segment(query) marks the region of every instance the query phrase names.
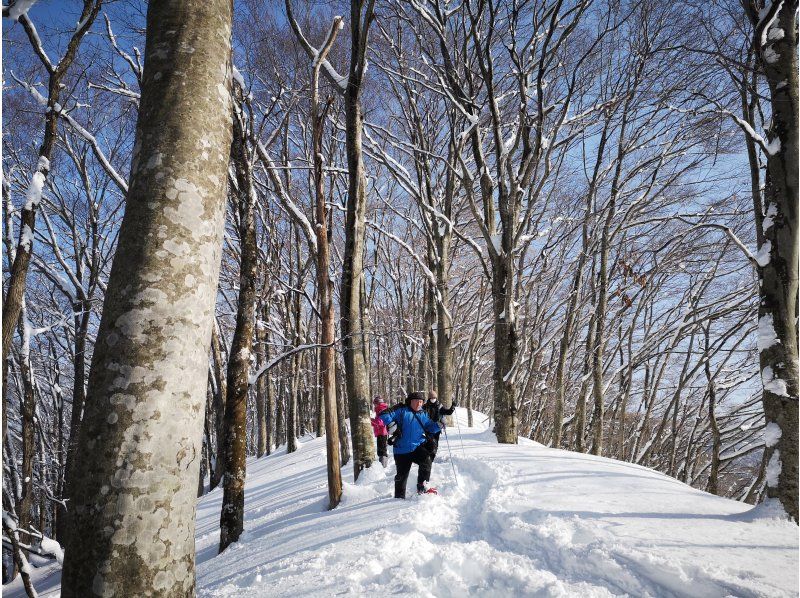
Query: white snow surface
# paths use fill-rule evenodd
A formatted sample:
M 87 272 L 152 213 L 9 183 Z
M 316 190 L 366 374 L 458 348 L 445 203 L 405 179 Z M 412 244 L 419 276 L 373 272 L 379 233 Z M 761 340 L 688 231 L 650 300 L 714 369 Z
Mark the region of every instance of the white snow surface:
M 221 488 L 199 500 L 196 532 L 198 597 L 270 596 L 277 597 L 350 595 L 355 596 L 573 596 L 577 597 L 630 596 L 777 597 L 798 595 L 798 527 L 782 518 L 779 509 L 744 504 L 702 492 L 650 469 L 609 459 L 548 448 L 522 438 L 519 445 L 498 445 L 481 414 L 475 414 L 476 427 L 466 428 L 466 410 L 457 409 L 458 424 L 448 428 L 449 446 L 443 435 L 430 483 L 438 487 L 439 495 L 414 495 L 416 465 L 409 478 L 408 501 L 392 499 L 394 464 L 384 470 L 378 463 L 365 472 L 357 484 L 345 482 L 343 501 L 334 511 L 326 511 L 325 438 L 304 438 L 298 451 L 288 455 L 283 448 L 264 458 L 248 460 L 244 533 L 239 542 L 217 556 Z M 35 571 L 34 578 L 43 595 L 58 595 L 57 565 Z M 19 580 L 4 589 L 8 596 L 22 596 Z M 343 469 L 344 480 L 352 481 L 352 464 Z

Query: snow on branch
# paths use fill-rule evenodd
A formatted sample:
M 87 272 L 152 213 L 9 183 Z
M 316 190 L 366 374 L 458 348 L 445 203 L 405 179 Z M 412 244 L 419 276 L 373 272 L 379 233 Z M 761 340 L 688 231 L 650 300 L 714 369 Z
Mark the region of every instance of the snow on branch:
M 25 14 L 20 17 L 19 21 L 23 26 L 24 29 L 35 52 L 49 73 L 54 73 L 55 68 L 44 49 L 41 39 L 35 26 L 28 16 Z
M 674 106 L 667 106 L 672 110 L 680 113 L 697 115 L 704 114 L 716 114 L 726 116 L 730 118 L 761 148 L 763 152 L 769 156 L 776 156 L 781 149 L 781 144 L 780 140 L 777 136 L 769 142 L 754 130 L 751 124 L 724 107 L 715 100 L 702 96 L 715 106 L 703 109 L 681 109 Z
M 64 119 L 74 131 L 80 135 L 84 140 L 88 142 L 94 154 L 104 169 L 115 184 L 123 193 L 127 193 L 128 187 L 127 181 L 115 170 L 102 150 L 96 138 L 84 128 L 67 112 L 57 102 L 53 109 L 56 114 Z M 47 106 L 47 101 L 39 92 L 35 87 L 19 79 L 12 72 L 12 77 L 31 94 L 38 103 L 43 106 Z
M 426 266 L 422 260 L 407 243 L 392 233 L 384 229 L 377 224 L 369 220 L 366 220 L 366 224 L 370 226 L 385 236 L 395 241 L 399 245 L 404 248 L 417 263 L 425 276 L 433 286 L 436 286 L 436 278 L 429 268 Z
M 316 234 L 309 220 L 291 198 L 284 187 L 282 182 L 277 174 L 275 165 L 268 153 L 266 148 L 263 143 L 259 140 L 256 144 L 257 153 L 263 164 L 273 186 L 275 192 L 282 204 L 300 226 L 313 253 L 317 253 L 317 245 Z
M 110 20 L 107 15 L 104 14 L 106 25 L 106 33 L 115 51 L 130 67 L 140 84 L 141 84 L 143 68 L 139 59 L 138 54 L 135 61 L 129 54 L 125 52 L 118 46 L 116 37 L 112 30 Z
M 780 0 L 777 2 L 770 0 L 766 0 L 764 8 L 758 12 L 759 20 L 756 26 L 756 38 L 759 42 L 759 46 L 762 50 L 768 45 L 768 33 L 771 27 L 778 15 L 783 5 L 784 0 Z
M 304 35 L 295 18 L 291 6 L 291 0 L 285 0 L 285 6 L 289 23 L 297 38 L 307 55 L 314 61 L 318 60 L 320 53 L 317 49 L 313 47 Z M 338 92 L 342 95 L 346 92 L 348 84 L 348 77 L 340 75 L 327 59 L 322 59 L 320 63 L 323 70 Z M 344 22 L 340 20 L 337 27 L 341 28 Z
M 21 17 L 27 16 L 27 13 L 37 0 L 16 0 L 12 6 L 3 6 L 3 16 L 19 22 Z
M 693 228 L 712 228 L 721 230 L 726 233 L 731 240 L 743 253 L 748 260 L 755 265 L 762 266 L 766 265 L 762 253 L 765 248 L 768 256 L 769 248 L 766 244 L 761 247 L 758 253 L 755 256 L 738 237 L 731 228 L 725 225 L 714 223 L 692 222 L 681 216 L 678 215 L 661 219 L 652 219 L 655 220 L 664 220 L 675 219 L 689 225 Z
M 334 342 L 329 344 L 306 344 L 297 346 L 290 350 L 279 355 L 272 359 L 247 379 L 250 386 L 254 385 L 262 375 L 277 365 L 285 359 L 301 351 L 317 348 L 329 347 L 335 345 L 338 341 L 334 339 Z

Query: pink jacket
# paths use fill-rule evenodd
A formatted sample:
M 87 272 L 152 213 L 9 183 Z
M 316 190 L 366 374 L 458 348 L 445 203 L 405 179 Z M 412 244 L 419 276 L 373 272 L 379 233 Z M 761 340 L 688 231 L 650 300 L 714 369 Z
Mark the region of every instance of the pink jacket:
M 388 431 L 386 425 L 382 420 L 377 417 L 379 415 L 389 407 L 386 403 L 379 403 L 375 408 L 376 417 L 371 419 L 371 421 L 375 437 L 376 436 L 388 436 Z

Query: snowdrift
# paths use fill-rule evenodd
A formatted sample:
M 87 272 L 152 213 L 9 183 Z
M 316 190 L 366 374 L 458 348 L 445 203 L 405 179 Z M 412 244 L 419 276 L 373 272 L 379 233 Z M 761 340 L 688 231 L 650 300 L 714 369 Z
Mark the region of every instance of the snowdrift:
M 763 506 L 756 508 L 705 493 L 649 469 L 608 459 L 551 449 L 523 439 L 518 446 L 498 445 L 478 413 L 475 428 L 466 428 L 466 411 L 457 409 L 458 425 L 448 428 L 449 447 L 443 435 L 431 482 L 440 495 L 415 496 L 416 465 L 409 479 L 409 501 L 392 499 L 394 467 L 372 466 L 356 484 L 346 483 L 341 506 L 326 512 L 325 439 L 306 439 L 293 455 L 282 451 L 248 463 L 245 533 L 237 544 L 217 556 L 221 488 L 207 495 L 198 503 L 197 538 L 197 595 L 208 597 L 372 595 L 427 596 L 709 596 L 798 596 L 798 528 Z M 46 568 L 36 574 L 41 595 L 57 595 L 58 573 Z M 18 595 L 18 581 L 3 593 Z M 352 480 L 352 467 L 345 467 L 344 480 Z

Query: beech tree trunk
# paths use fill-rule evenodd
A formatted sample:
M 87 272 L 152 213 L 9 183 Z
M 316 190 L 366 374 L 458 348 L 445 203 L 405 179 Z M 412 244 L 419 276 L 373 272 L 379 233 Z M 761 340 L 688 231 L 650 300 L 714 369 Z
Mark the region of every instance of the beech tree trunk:
M 798 82 L 797 0 L 767 3 L 766 7 L 756 0 L 751 0 L 747 9 L 754 26 L 754 43 L 769 87 L 772 121 L 765 153 L 767 162 L 764 202 L 763 242 L 759 248 L 758 272 L 760 283 L 759 326 L 759 349 L 765 419 L 767 423 L 766 470 L 767 497 L 778 499 L 792 518 L 798 521 L 798 286 L 798 178 Z
M 231 0 L 165 0 L 148 5 L 145 62 L 134 154 L 123 222 L 107 289 L 89 379 L 84 419 L 79 437 L 62 581 L 62 597 L 129 595 L 193 596 L 195 587 L 194 560 L 196 486 L 200 463 L 209 349 L 220 263 L 231 130 L 230 67 L 232 12 Z
M 320 60 L 324 59 L 334 42 L 342 19 L 335 18 L 319 60 L 315 60 L 312 72 L 312 121 L 315 204 L 315 230 L 317 243 L 316 264 L 316 279 L 320 318 L 320 326 L 318 372 L 321 381 L 324 410 L 319 416 L 324 422 L 326 438 L 326 452 L 329 504 L 329 509 L 333 509 L 339 504 L 342 494 L 342 485 L 336 388 L 335 315 L 333 300 L 333 283 L 329 277 L 330 251 L 328 235 L 328 224 L 323 175 L 323 150 L 322 143 L 325 117 L 332 100 L 330 97 L 324 108 L 319 107 L 318 86 Z
M 367 36 L 373 13 L 374 0 L 367 0 L 363 17 L 364 0 L 351 0 L 351 53 L 350 68 L 345 99 L 346 123 L 346 149 L 349 177 L 345 224 L 345 248 L 343 260 L 340 313 L 347 394 L 352 442 L 353 469 L 355 481 L 363 469 L 371 466 L 376 457 L 371 423 L 368 373 L 364 350 L 362 289 L 365 233 L 366 189 L 362 147 L 363 116 L 360 97 L 365 69 Z
M 216 454 L 215 465 L 210 483 L 210 489 L 216 488 L 221 482 L 225 469 L 224 462 L 225 422 L 224 416 L 227 391 L 227 381 L 223 361 L 223 354 L 217 326 L 215 321 L 212 327 L 211 350 L 216 387 L 214 391 L 213 404 L 214 421 L 216 441 Z
M 256 383 L 256 392 L 257 442 L 257 458 L 270 453 L 270 444 L 269 423 L 271 419 L 269 389 L 269 378 L 267 372 L 259 377 Z M 268 339 L 266 325 L 258 325 L 255 333 L 256 337 L 256 362 L 258 369 L 266 365 L 268 359 L 266 343 Z M 266 309 L 262 306 L 258 312 L 262 312 Z
M 254 207 L 255 198 L 252 177 L 252 161 L 247 148 L 247 137 L 241 102 L 233 118 L 233 141 L 231 155 L 234 163 L 237 183 L 236 201 L 239 213 L 240 265 L 236 325 L 231 345 L 227 376 L 227 395 L 225 405 L 225 418 L 223 496 L 220 524 L 220 552 L 224 551 L 230 544 L 237 541 L 243 530 L 244 504 L 244 489 L 246 473 L 247 428 L 246 423 L 247 401 L 249 386 L 248 374 L 253 341 L 258 257 L 258 248 L 256 242 Z M 237 87 L 237 95 L 242 93 Z
M 517 322 L 513 297 L 514 265 L 513 258 L 508 257 L 504 246 L 504 251 L 492 260 L 492 291 L 494 322 L 494 347 L 495 353 L 493 370 L 495 431 L 499 443 L 517 444 L 518 440 L 517 432 L 518 427 L 514 377 L 513 370 L 518 352 Z M 508 253 L 512 252 L 510 240 L 507 244 Z M 503 236 L 512 234 L 504 230 Z

